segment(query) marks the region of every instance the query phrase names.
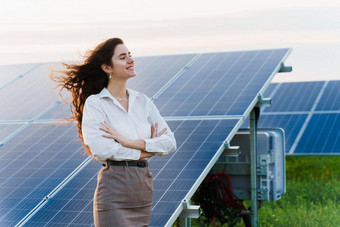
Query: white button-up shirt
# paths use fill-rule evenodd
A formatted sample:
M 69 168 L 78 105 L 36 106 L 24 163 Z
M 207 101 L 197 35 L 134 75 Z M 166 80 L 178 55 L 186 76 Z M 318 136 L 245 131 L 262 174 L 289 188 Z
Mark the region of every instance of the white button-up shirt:
M 128 113 L 123 107 L 110 93 L 105 87 L 100 93 L 88 97 L 85 103 L 83 111 L 82 128 L 84 143 L 90 147 L 92 154 L 98 161 L 113 160 L 140 160 L 141 151 L 124 147 L 113 139 L 102 137 L 106 133 L 99 129 L 103 126 L 99 123 L 106 121 L 109 126 L 127 139 L 136 140 L 144 140 L 146 144 L 145 150 L 160 155 L 166 155 L 176 150 L 176 142 L 173 133 L 150 98 L 143 94 L 134 90 L 128 89 L 129 96 Z M 168 130 L 159 137 L 151 138 L 151 126 L 158 122 L 158 134 L 164 127 Z

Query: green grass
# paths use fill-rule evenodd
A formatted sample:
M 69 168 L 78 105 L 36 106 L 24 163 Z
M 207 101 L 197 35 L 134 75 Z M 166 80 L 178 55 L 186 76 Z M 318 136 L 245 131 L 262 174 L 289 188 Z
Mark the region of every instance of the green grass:
M 340 156 L 286 156 L 286 193 L 279 201 L 264 202 L 259 210 L 259 222 L 260 226 L 269 227 L 294 227 L 319 226 L 321 227 L 340 226 Z M 192 219 L 192 226 L 205 226 L 202 221 Z M 240 227 L 244 225 L 241 221 L 237 226 Z
M 286 159 L 286 193 L 281 200 L 273 202 L 265 202 L 259 211 L 259 222 L 261 226 L 321 226 L 340 226 L 340 156 L 288 156 Z

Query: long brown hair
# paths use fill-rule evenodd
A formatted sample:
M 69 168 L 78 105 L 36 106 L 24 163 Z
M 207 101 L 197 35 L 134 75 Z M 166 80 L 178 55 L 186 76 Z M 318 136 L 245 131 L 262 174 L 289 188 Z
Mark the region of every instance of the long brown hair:
M 62 63 L 62 65 L 66 67 L 66 70 L 58 71 L 51 71 L 51 79 L 59 84 L 57 87 L 60 87 L 59 94 L 65 89 L 72 93 L 72 100 L 70 104 L 70 107 L 72 114 L 68 119 L 77 121 L 78 134 L 85 147 L 88 154 L 91 155 L 90 149 L 84 143 L 82 132 L 82 124 L 83 110 L 86 99 L 91 95 L 99 93 L 104 87 L 107 87 L 109 79 L 107 74 L 102 70 L 101 65 L 104 64 L 112 66 L 112 57 L 114 54 L 115 49 L 118 44 L 124 44 L 122 40 L 118 38 L 111 38 L 98 45 L 95 49 L 88 51 L 85 57 L 84 63 L 80 64 L 70 64 Z

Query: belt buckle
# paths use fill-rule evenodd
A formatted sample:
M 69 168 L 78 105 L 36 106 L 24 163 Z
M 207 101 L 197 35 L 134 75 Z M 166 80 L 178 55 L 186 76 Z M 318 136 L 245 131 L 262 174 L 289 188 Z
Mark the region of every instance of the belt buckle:
M 146 167 L 146 162 L 140 161 L 139 162 L 138 160 L 137 165 L 139 168 L 143 168 Z

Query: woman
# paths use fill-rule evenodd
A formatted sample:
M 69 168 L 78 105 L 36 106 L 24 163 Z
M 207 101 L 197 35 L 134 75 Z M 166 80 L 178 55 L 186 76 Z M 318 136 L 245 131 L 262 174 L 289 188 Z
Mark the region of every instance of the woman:
M 89 53 L 84 63 L 80 65 L 65 65 L 68 70 L 61 72 L 67 76 L 54 79 L 61 83 L 61 87 L 71 91 L 73 98 L 71 105 L 73 116 L 77 121 L 79 136 L 82 140 L 89 154 L 99 161 L 106 161 L 106 166 L 98 172 L 97 187 L 94 194 L 93 210 L 95 226 L 120 226 L 129 227 L 148 226 L 151 214 L 153 185 L 152 175 L 148 167 L 147 158 L 157 155 L 166 155 L 176 150 L 176 142 L 172 132 L 152 101 L 144 94 L 127 88 L 126 83 L 129 78 L 135 77 L 134 62 L 128 49 L 120 38 L 112 38 L 102 43 Z

